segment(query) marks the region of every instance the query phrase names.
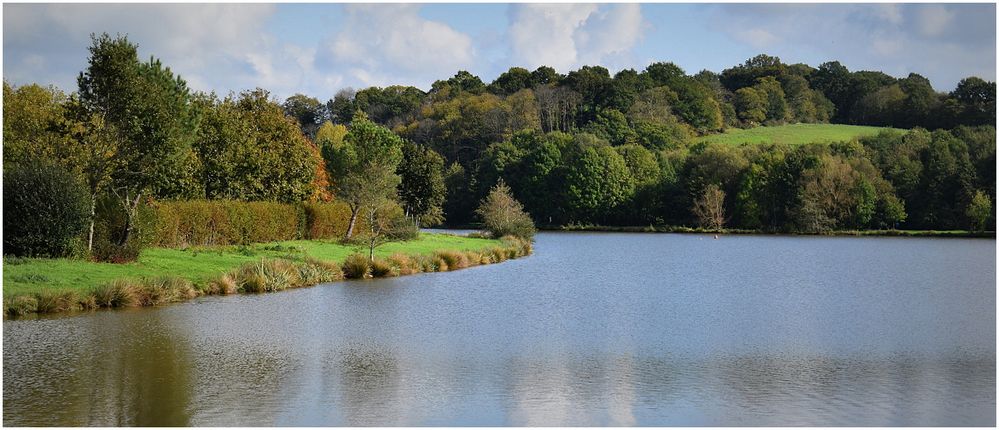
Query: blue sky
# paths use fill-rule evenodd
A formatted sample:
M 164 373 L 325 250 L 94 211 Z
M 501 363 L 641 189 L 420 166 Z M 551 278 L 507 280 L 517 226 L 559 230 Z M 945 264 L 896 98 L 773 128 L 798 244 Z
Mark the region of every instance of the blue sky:
M 193 89 L 222 93 L 262 86 L 281 98 L 300 92 L 325 100 L 342 88 L 404 84 L 427 89 L 434 80 L 450 77 L 458 70 L 468 70 L 488 82 L 511 66 L 551 65 L 563 73 L 586 64 L 602 64 L 613 72 L 626 68 L 642 69 L 653 61 L 673 61 L 692 74 L 704 68 L 719 72 L 761 52 L 778 56 L 787 63 L 803 62 L 815 66 L 827 60 L 839 60 L 851 70 L 881 70 L 900 77 L 914 71 L 928 77 L 938 91 L 951 91 L 961 78 L 973 75 L 994 81 L 996 58 L 995 4 L 426 4 L 3 4 L 3 76 L 14 85 L 36 82 L 74 91 L 76 76 L 85 65 L 90 32 L 123 33 L 140 46 L 140 56 L 156 55 L 185 78 Z

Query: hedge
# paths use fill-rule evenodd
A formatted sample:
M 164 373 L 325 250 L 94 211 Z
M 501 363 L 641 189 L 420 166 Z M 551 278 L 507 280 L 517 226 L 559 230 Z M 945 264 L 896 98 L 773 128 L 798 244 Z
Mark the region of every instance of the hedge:
M 155 246 L 172 247 L 234 245 L 294 239 L 330 239 L 343 237 L 349 222 L 350 211 L 346 204 L 341 202 L 327 203 L 307 203 L 291 204 L 271 202 L 251 202 L 216 200 L 193 200 L 189 201 L 168 201 L 151 203 L 156 219 L 151 245 Z M 355 226 L 355 232 L 359 231 L 364 226 Z

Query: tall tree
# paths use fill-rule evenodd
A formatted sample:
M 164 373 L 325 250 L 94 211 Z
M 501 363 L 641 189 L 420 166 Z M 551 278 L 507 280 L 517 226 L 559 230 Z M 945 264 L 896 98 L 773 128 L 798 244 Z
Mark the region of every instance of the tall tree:
M 119 237 L 118 244 L 123 246 L 133 234 L 140 199 L 183 170 L 200 118 L 192 107 L 191 98 L 185 82 L 155 59 L 140 64 L 137 57 L 137 46 L 121 36 L 114 38 L 103 34 L 92 38 L 88 67 L 78 77 L 80 99 L 84 106 L 108 125 L 109 139 L 115 142 L 114 169 L 109 189 L 119 198 L 126 215 L 124 230 Z
M 443 206 L 446 199 L 446 188 L 444 180 L 444 158 L 431 149 L 411 142 L 406 142 L 403 146 L 403 156 L 397 172 L 401 178 L 401 182 L 399 186 L 399 195 L 404 208 L 408 215 L 414 219 L 418 228 L 421 224 L 432 225 L 437 224 L 443 221 Z
M 340 145 L 328 144 L 321 148 L 322 154 L 333 182 L 334 192 L 337 197 L 348 204 L 352 212 L 344 239 L 349 240 L 353 235 L 357 217 L 364 208 L 375 208 L 383 204 L 386 199 L 395 199 L 400 178 L 396 171 L 402 159 L 403 140 L 389 130 L 374 123 L 361 115 L 354 118 L 347 134 Z

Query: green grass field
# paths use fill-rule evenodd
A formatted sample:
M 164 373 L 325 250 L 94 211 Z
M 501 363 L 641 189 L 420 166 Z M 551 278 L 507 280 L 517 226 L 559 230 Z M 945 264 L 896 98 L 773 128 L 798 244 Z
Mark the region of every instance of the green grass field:
M 876 135 L 883 130 L 891 130 L 904 131 L 904 130 L 881 127 L 861 126 L 837 124 L 791 124 L 793 125 L 773 126 L 768 127 L 762 126 L 749 129 L 741 129 L 731 128 L 720 134 L 701 136 L 695 139 L 695 143 L 708 142 L 733 145 L 748 144 L 783 143 L 790 145 L 798 145 L 810 143 L 826 143 L 848 141 L 857 137 Z
M 345 246 L 332 241 L 298 240 L 256 244 L 244 247 L 192 248 L 187 250 L 156 248 L 144 250 L 137 262 L 128 264 L 96 263 L 82 260 L 60 259 L 5 259 L 3 266 L 3 295 L 6 297 L 43 291 L 85 291 L 93 287 L 118 279 L 163 276 L 177 276 L 199 283 L 246 263 L 265 258 L 283 258 L 295 261 L 302 261 L 309 257 L 321 260 L 341 262 L 349 255 L 355 253 L 368 254 L 365 246 Z M 422 233 L 417 240 L 385 244 L 375 249 L 376 256 L 387 256 L 397 253 L 412 255 L 429 254 L 437 250 L 479 250 L 499 245 L 501 241 L 440 234 Z

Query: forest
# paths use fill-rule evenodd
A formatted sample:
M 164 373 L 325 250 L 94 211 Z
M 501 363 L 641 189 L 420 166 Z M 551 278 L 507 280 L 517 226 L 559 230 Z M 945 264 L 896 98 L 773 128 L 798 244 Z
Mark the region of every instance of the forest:
M 625 69 L 613 74 L 602 66 L 585 66 L 563 74 L 548 66 L 530 70 L 514 66 L 489 83 L 465 71 L 433 83 L 428 92 L 408 85 L 341 90 L 333 96 L 296 94 L 282 101 L 260 88 L 222 95 L 193 91 L 159 59 L 139 60 L 138 46 L 123 36 L 93 35 L 87 65 L 72 92 L 35 84 L 3 86 L 3 122 L 5 231 L 17 232 L 15 223 L 44 225 L 26 234 L 50 234 L 56 223 L 92 248 L 96 240 L 126 247 L 139 225 L 140 208 L 157 201 L 342 202 L 351 208 L 347 240 L 357 219 L 367 220 L 367 226 L 407 222 L 420 226 L 467 226 L 480 222 L 475 210 L 496 184 L 503 183 L 539 226 L 593 225 L 612 226 L 670 225 L 812 233 L 873 229 L 994 230 L 996 84 L 976 77 L 964 78 L 952 92 L 937 92 L 926 78 L 914 73 L 900 79 L 878 71 L 851 71 L 835 60 L 817 66 L 786 64 L 776 57 L 760 55 L 718 73 L 706 70 L 691 75 L 673 63 L 657 62 L 640 71 Z M 734 128 L 767 127 L 801 123 L 849 124 L 894 127 L 875 136 L 799 145 L 696 143 L 694 139 Z M 40 217 L 21 201 L 58 209 L 59 216 Z M 29 254 L 66 254 L 63 245 Z M 7 241 L 5 234 L 4 254 L 18 246 Z

